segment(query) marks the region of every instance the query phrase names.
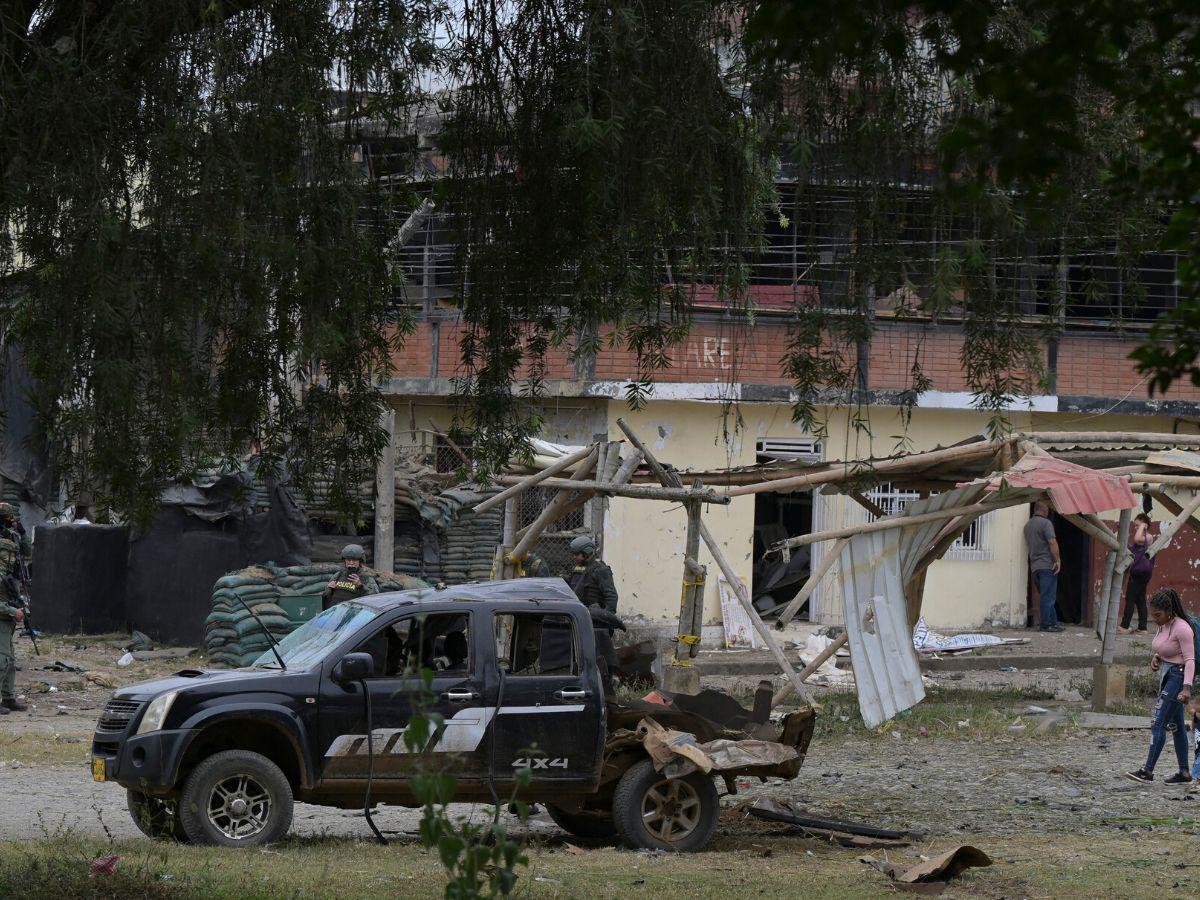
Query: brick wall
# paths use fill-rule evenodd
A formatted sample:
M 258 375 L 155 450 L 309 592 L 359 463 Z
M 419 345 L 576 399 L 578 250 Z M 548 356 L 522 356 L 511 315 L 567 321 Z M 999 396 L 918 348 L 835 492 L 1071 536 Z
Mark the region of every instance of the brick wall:
M 786 322 L 761 317 L 753 325 L 724 322 L 697 322 L 684 342 L 670 351 L 672 366 L 655 377 L 659 382 L 788 384 L 779 364 L 788 346 Z M 908 388 L 911 368 L 919 348 L 922 368 L 938 391 L 959 392 L 968 390 L 961 358 L 963 335 L 958 328 L 899 323 L 879 323 L 869 354 L 869 388 L 880 390 Z M 1145 382 L 1127 358 L 1137 341 L 1107 336 L 1067 335 L 1059 341 L 1057 394 L 1142 399 L 1149 397 Z M 432 324 L 422 322 L 395 358 L 399 377 L 429 377 L 432 360 Z M 636 356 L 623 346 L 608 348 L 606 339 L 595 363 L 595 381 L 628 381 L 637 377 Z M 458 342 L 463 329 L 459 323 L 445 321 L 440 324 L 438 377 L 451 378 L 460 371 Z M 553 349 L 548 353 L 547 379 L 575 380 L 575 366 L 568 349 Z M 1200 388 L 1186 383 L 1172 387 L 1166 399 L 1200 400 Z

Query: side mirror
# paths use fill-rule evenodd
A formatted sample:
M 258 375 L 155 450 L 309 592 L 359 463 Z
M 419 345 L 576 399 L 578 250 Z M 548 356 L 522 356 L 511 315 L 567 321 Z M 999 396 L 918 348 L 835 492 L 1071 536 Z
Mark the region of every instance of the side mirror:
M 334 681 L 343 684 L 358 681 L 371 676 L 374 672 L 374 658 L 368 653 L 349 653 L 333 667 L 331 676 Z

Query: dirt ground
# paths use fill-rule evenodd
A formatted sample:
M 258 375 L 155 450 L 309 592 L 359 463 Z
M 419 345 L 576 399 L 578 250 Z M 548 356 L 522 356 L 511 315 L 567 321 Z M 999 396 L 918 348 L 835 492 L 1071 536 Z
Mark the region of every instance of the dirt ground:
M 985 842 L 985 836 L 1072 833 L 1113 837 L 1141 831 L 1171 852 L 1181 834 L 1200 835 L 1200 793 L 1161 785 L 1138 785 L 1122 776 L 1145 760 L 1147 731 L 1089 731 L 1071 724 L 1042 735 L 1033 727 L 1017 736 L 962 727 L 951 737 L 921 737 L 910 727 L 885 726 L 875 731 L 859 730 L 815 740 L 799 780 L 752 786 L 744 797 L 726 798 L 728 809 L 757 796 L 788 798 L 820 814 L 910 830 L 937 842 Z M 93 784 L 87 766 L 92 726 L 112 690 L 71 672 L 48 671 L 44 667 L 59 659 L 124 685 L 202 662 L 198 660 L 154 660 L 118 667 L 122 638 L 43 641 L 42 656 L 30 656 L 28 642 L 19 643 L 18 689 L 30 703 L 30 712 L 0 717 L 0 791 L 7 801 L 0 805 L 0 840 L 26 840 L 68 832 L 136 839 L 120 786 Z M 300 804 L 296 810 L 294 834 L 361 838 L 367 831 L 360 812 L 324 809 Z M 387 832 L 412 835 L 419 820 L 414 811 L 382 808 L 376 819 Z M 762 823 L 730 813 L 720 841 L 761 833 Z M 556 835 L 557 830 L 542 814 L 528 824 L 535 834 Z M 1169 748 L 1158 772 L 1167 775 L 1171 769 Z M 1010 713 L 1020 715 L 1021 701 L 1015 700 Z

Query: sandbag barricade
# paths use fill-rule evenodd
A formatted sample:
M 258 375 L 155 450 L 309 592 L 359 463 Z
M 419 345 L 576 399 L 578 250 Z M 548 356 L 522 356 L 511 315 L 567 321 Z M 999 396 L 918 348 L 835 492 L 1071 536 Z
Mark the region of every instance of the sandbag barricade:
M 335 563 L 285 567 L 253 566 L 222 577 L 216 581 L 212 594 L 212 610 L 205 621 L 204 645 L 211 663 L 237 668 L 251 664 L 270 647 L 270 638 L 263 631 L 264 625 L 274 639 L 279 640 L 320 611 L 322 594 L 327 583 L 339 567 Z M 389 575 L 367 569 L 384 591 L 412 590 L 429 586 L 424 581 L 404 575 Z

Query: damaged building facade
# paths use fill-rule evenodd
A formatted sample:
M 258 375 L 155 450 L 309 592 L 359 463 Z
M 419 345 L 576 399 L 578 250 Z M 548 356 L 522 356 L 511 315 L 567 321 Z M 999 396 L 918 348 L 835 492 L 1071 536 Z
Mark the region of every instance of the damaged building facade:
M 700 473 L 708 486 L 721 488 L 723 471 L 773 460 L 828 461 L 887 456 L 897 452 L 898 435 L 904 435 L 908 452 L 953 444 L 986 430 L 989 417 L 972 407 L 960 356 L 963 335 L 956 325 L 880 318 L 867 355 L 865 405 L 861 410 L 827 409 L 824 435 L 808 434 L 792 420 L 791 390 L 779 366 L 788 342 L 787 312 L 769 309 L 770 295 L 751 323 L 698 309 L 695 325 L 642 411 L 629 410 L 623 391 L 637 371 L 632 353 L 609 348 L 582 362 L 563 352 L 549 362 L 543 439 L 578 446 L 603 435 L 620 440 L 617 417 L 625 418 L 661 459 L 682 471 Z M 1016 403 L 1006 412 L 1015 432 L 1124 432 L 1200 435 L 1200 389 L 1182 384 L 1152 401 L 1128 357 L 1138 338 L 1082 321 L 1046 348 L 1045 360 L 1055 391 Z M 878 516 L 847 496 L 828 490 L 739 495 L 727 506 L 709 508 L 704 519 L 739 575 L 753 586 L 756 607 L 766 615 L 793 598 L 829 547 L 819 542 L 786 561 L 766 549 L 784 538 L 863 523 Z M 1021 534 L 1029 510 L 1018 507 L 991 512 L 977 523 L 929 570 L 923 613 L 930 627 L 1024 626 L 1037 605 Z M 623 613 L 668 626 L 679 614 L 678 562 L 685 541 L 686 517 L 682 508 L 613 498 L 596 502 L 564 523 L 561 542 L 579 530 L 596 530 L 616 578 Z M 398 448 L 445 453 L 439 433 L 454 426 L 452 380 L 458 372 L 460 326 L 451 309 L 432 305 L 396 360 L 398 374 L 389 385 Z M 1055 518 L 1065 566 L 1058 590 L 1061 620 L 1091 625 L 1105 549 L 1066 519 Z M 1160 559 L 1155 584 L 1176 586 L 1190 599 L 1200 542 L 1185 528 Z M 832 625 L 842 622 L 843 578 L 835 562 L 796 619 Z M 905 424 L 897 401 L 918 345 L 933 383 Z M 705 646 L 720 646 L 723 582 L 714 576 L 705 587 Z M 920 486 L 897 489 L 884 481 L 864 495 L 880 512 L 893 513 L 921 496 Z M 870 434 L 855 426 L 854 414 L 868 417 Z M 521 527 L 540 510 L 525 504 Z M 553 557 L 554 535 L 541 542 Z M 704 549 L 701 561 L 716 569 Z

